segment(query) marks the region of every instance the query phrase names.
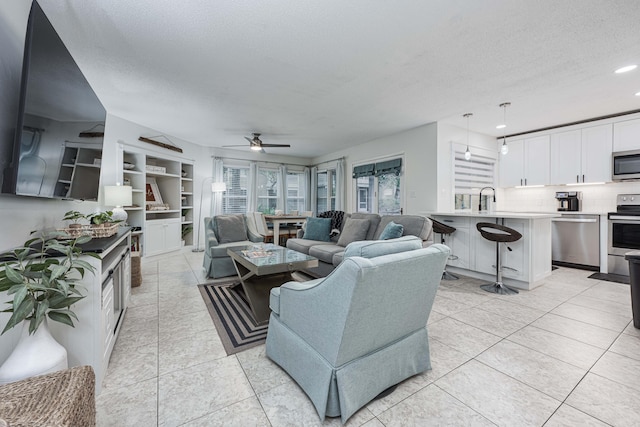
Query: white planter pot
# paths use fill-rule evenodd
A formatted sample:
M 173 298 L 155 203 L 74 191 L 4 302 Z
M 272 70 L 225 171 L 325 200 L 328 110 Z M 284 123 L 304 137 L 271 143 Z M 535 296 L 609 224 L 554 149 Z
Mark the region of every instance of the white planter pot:
M 0 368 L 0 384 L 4 384 L 16 381 L 30 377 L 44 374 L 68 368 L 67 353 L 66 349 L 53 338 L 48 327 L 47 319 L 45 318 L 33 335 L 29 335 L 29 321 L 24 321 L 22 327 L 22 333 L 18 343 L 14 350 Z

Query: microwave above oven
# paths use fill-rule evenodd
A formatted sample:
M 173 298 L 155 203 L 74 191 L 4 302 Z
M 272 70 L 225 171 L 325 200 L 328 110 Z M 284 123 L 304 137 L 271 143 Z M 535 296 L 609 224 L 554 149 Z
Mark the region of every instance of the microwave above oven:
M 612 156 L 612 181 L 633 180 L 640 180 L 640 150 L 633 150 L 629 151 L 614 152 Z

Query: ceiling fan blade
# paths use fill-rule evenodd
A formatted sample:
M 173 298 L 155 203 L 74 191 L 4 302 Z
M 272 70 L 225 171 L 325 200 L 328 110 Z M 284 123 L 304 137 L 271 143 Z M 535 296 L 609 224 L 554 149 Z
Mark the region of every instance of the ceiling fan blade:
M 253 140 L 247 137 L 244 137 L 246 140 L 253 144 L 254 142 Z
M 246 144 L 237 144 L 235 145 L 225 145 L 221 146 L 224 148 L 225 147 L 247 147 Z
M 262 143 L 261 146 L 264 147 L 291 147 L 290 144 L 274 144 Z

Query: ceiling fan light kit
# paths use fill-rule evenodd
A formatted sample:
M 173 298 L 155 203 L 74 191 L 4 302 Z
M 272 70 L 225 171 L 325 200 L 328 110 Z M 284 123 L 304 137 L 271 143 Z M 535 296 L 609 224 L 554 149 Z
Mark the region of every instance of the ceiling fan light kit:
M 253 133 L 253 138 L 243 137 L 249 142 L 249 146 L 251 150 L 260 152 L 265 153 L 263 147 L 278 148 L 289 148 L 291 144 L 273 144 L 265 143 L 259 138 L 261 134 L 259 133 Z M 246 147 L 246 145 L 226 145 L 222 147 Z

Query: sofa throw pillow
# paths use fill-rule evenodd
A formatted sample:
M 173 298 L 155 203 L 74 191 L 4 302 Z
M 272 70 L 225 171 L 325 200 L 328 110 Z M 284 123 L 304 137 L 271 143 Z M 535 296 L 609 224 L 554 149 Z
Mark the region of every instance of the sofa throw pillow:
M 346 247 L 350 242 L 365 240 L 370 223 L 369 219 L 354 219 L 350 218 L 346 220 L 344 225 L 337 244 L 340 246 Z
M 380 235 L 379 240 L 385 240 L 397 238 L 401 237 L 404 229 L 403 225 L 394 223 L 396 222 L 390 221 L 386 226 Z
M 329 218 L 321 218 L 309 217 L 306 222 L 306 227 L 304 232 L 303 239 L 309 240 L 326 241 L 330 241 L 331 219 Z
M 249 240 L 248 239 L 245 222 L 243 215 L 223 215 L 215 217 L 218 234 L 218 240 L 220 244 Z

